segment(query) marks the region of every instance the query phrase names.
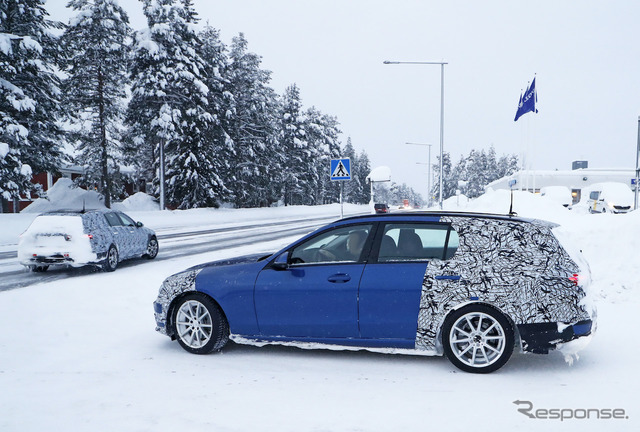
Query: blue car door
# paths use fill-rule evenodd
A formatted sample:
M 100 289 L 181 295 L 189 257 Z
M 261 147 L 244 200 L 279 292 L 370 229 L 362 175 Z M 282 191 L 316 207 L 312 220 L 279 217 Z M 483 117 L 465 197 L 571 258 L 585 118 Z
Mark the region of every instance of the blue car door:
M 378 232 L 370 261 L 363 273 L 359 291 L 359 311 L 361 338 L 398 340 L 398 347 L 413 348 L 418 327 L 418 317 L 424 278 L 429 261 L 436 259 L 444 259 L 449 225 L 424 222 L 398 223 L 386 223 Z
M 287 267 L 268 266 L 259 273 L 256 281 L 254 298 L 260 334 L 267 337 L 328 339 L 341 338 L 359 338 L 358 321 L 358 287 L 365 266 L 364 261 L 372 240 L 372 224 L 361 224 L 332 228 L 300 243 L 287 252 Z

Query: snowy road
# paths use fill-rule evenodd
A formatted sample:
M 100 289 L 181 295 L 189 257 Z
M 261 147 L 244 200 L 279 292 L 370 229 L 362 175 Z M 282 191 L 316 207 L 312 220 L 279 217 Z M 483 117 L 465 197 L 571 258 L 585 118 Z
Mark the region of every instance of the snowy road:
M 284 221 L 272 221 L 235 224 L 231 226 L 195 229 L 193 227 L 181 228 L 172 227 L 157 230 L 160 250 L 156 261 L 185 257 L 199 254 L 286 238 L 293 236 L 301 236 L 336 219 L 335 217 L 320 216 L 301 219 L 297 218 Z M 0 252 L 0 291 L 20 288 L 39 283 L 46 283 L 69 277 L 78 277 L 96 272 L 95 268 L 91 267 L 79 268 L 59 268 L 51 267 L 46 273 L 31 273 L 18 263 L 16 250 Z M 142 266 L 146 263 L 147 259 L 137 259 L 121 262 L 120 267 Z
M 162 235 L 221 229 L 210 233 L 211 248 L 229 241 L 248 244 L 178 257 L 179 245 L 188 248 L 207 247 L 196 234 L 191 240 L 180 235 L 163 239 L 163 252 L 175 251 L 157 260 L 125 263 L 114 273 L 94 272 L 0 292 L 0 376 L 0 431 L 35 432 L 55 428 L 76 431 L 147 431 L 184 430 L 209 432 L 280 431 L 410 431 L 447 430 L 502 431 L 635 431 L 640 429 L 640 377 L 636 370 L 640 349 L 633 336 L 639 308 L 640 269 L 635 255 L 640 246 L 640 214 L 623 217 L 584 215 L 562 209 L 545 211 L 540 201 L 533 201 L 529 208 L 520 203 L 519 213 L 559 221 L 570 238 L 578 241 L 592 267 L 593 289 L 598 309 L 598 333 L 571 367 L 557 351 L 547 356 L 515 354 L 505 367 L 490 375 L 476 375 L 460 372 L 443 357 L 419 357 L 344 351 L 308 351 L 282 346 L 253 347 L 230 344 L 220 353 L 203 356 L 189 355 L 179 345 L 154 331 L 155 325 L 152 306 L 162 280 L 169 275 L 207 261 L 276 250 L 300 235 L 252 227 L 257 221 L 250 212 L 235 212 L 216 228 L 210 222 L 185 228 L 179 212 L 144 221 L 149 226 L 162 227 Z M 287 236 L 274 240 L 258 241 L 260 235 Z M 224 229 L 242 224 L 245 231 L 228 232 Z M 532 406 L 535 419 L 518 410 Z M 224 212 L 202 212 L 205 220 Z M 563 419 L 549 417 L 552 412 L 563 412 Z M 611 419 L 612 409 L 622 416 Z M 277 221 L 261 215 L 260 220 Z

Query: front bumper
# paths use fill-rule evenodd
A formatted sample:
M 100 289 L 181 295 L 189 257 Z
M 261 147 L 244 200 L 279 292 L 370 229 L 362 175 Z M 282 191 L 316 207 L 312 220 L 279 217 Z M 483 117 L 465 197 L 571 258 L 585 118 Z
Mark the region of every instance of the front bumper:
M 552 350 L 556 349 L 561 344 L 591 335 L 595 328 L 595 323 L 590 319 L 567 325 L 563 323 L 549 323 L 521 324 L 517 326 L 520 336 L 523 351 L 532 353 L 545 354 Z
M 164 335 L 173 336 L 168 322 L 169 318 L 169 311 L 171 304 L 175 298 L 186 292 L 195 290 L 195 285 L 196 277 L 201 269 L 196 270 L 188 270 L 171 276 L 165 279 L 160 288 L 158 296 L 156 300 L 153 304 L 155 321 L 156 321 L 156 331 Z

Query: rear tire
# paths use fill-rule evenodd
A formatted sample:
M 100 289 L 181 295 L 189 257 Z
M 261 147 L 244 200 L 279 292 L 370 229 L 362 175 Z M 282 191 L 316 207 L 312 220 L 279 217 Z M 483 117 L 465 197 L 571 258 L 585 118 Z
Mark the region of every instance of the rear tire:
M 112 272 L 116 270 L 119 260 L 118 252 L 115 246 L 111 245 L 108 250 L 107 255 L 104 262 L 102 267 L 104 271 L 108 272 Z
M 218 305 L 209 297 L 201 293 L 192 293 L 181 298 L 173 309 L 172 320 L 174 333 L 181 347 L 192 354 L 205 354 L 222 349 L 229 339 L 229 328 L 227 320 Z
M 474 373 L 489 373 L 497 370 L 507 362 L 512 354 L 514 347 L 514 332 L 511 324 L 507 318 L 495 309 L 485 305 L 478 304 L 464 307 L 450 314 L 445 321 L 442 331 L 443 346 L 446 356 L 456 367 L 464 371 Z

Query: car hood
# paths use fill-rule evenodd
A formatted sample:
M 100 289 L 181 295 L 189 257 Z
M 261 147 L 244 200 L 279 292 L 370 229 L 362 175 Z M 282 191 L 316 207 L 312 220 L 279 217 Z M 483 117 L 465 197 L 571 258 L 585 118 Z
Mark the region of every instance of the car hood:
M 188 271 L 201 270 L 206 268 L 228 266 L 240 264 L 256 263 L 262 258 L 267 259 L 272 254 L 266 254 L 255 254 L 238 257 L 227 259 L 214 261 L 197 265 L 185 270 L 185 272 Z

